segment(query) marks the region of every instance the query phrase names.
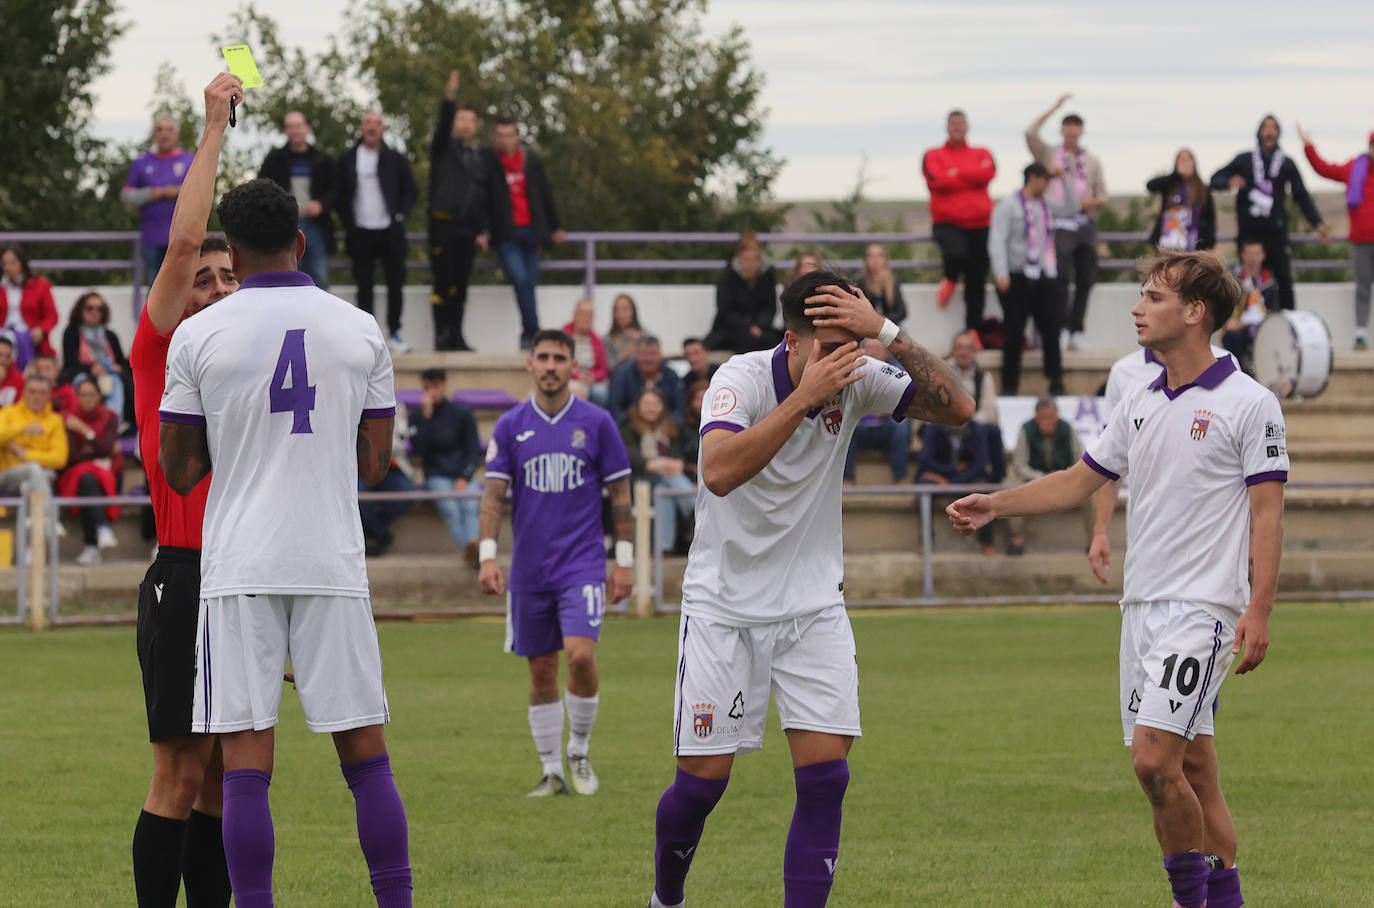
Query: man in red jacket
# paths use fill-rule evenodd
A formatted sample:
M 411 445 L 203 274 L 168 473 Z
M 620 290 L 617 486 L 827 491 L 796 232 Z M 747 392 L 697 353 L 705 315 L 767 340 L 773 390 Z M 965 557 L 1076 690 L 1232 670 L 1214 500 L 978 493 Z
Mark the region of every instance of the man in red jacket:
M 1354 158 L 1344 164 L 1338 165 L 1327 162 L 1319 156 L 1308 133 L 1299 125 L 1298 130 L 1309 163 L 1320 176 L 1346 184 L 1346 198 L 1350 221 L 1349 234 L 1355 278 L 1356 323 L 1354 347 L 1357 351 L 1369 349 L 1367 336 L 1371 302 L 1371 289 L 1374 284 L 1374 132 L 1370 132 L 1368 153 Z
M 997 170 L 993 157 L 987 149 L 968 145 L 966 139 L 968 128 L 967 119 L 963 111 L 953 110 L 947 117 L 948 141 L 942 146 L 928 150 L 923 158 L 923 172 L 929 187 L 934 239 L 940 248 L 943 262 L 944 277 L 937 294 L 937 302 L 942 308 L 949 303 L 961 274 L 965 277 L 966 329 L 977 331 L 981 325 L 985 296 L 985 283 L 989 265 L 987 244 L 992 205 L 987 189 Z

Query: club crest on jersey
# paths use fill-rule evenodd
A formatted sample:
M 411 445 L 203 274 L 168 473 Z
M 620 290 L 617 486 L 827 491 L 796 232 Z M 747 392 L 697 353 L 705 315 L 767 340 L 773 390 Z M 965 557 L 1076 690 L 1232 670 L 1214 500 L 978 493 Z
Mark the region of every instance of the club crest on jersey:
M 823 406 L 821 415 L 824 427 L 832 435 L 838 435 L 841 429 L 842 419 L 841 401 L 839 395 L 827 401 Z
M 586 448 L 586 433 L 584 429 L 580 428 L 576 428 L 572 430 L 571 445 L 574 448 Z
M 1191 425 L 1190 435 L 1193 440 L 1203 440 L 1207 433 L 1211 421 L 1214 416 L 1213 412 L 1203 409 L 1195 410 L 1195 417 Z
M 695 735 L 700 738 L 707 738 L 711 736 L 714 730 L 714 714 L 716 707 L 711 703 L 693 704 L 693 727 Z

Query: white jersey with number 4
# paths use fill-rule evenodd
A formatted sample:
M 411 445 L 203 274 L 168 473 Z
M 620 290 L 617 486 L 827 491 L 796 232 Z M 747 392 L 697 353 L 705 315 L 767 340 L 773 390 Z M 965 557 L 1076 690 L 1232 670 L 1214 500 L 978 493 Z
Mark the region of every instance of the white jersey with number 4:
M 169 351 L 165 392 L 160 406 L 162 422 L 206 425 L 212 473 L 203 534 L 201 595 L 205 598 L 256 593 L 366 597 L 368 589 L 357 495 L 357 435 L 360 419 L 394 416 L 395 404 L 392 363 L 384 336 L 372 316 L 316 287 L 308 276 L 299 272 L 273 272 L 249 276 L 236 292 L 178 326 Z
M 730 625 L 749 626 L 788 620 L 843 603 L 841 484 L 843 465 L 853 432 L 861 416 L 889 413 L 902 420 L 917 388 L 901 367 L 862 358 L 865 375 L 822 406 L 811 411 L 765 467 L 750 480 L 721 498 L 699 484 L 696 501 L 696 529 L 683 582 L 683 614 Z M 722 365 L 713 378 L 703 404 L 702 435 L 714 430 L 744 431 L 765 419 L 793 390 L 785 345 L 772 350 L 736 355 Z

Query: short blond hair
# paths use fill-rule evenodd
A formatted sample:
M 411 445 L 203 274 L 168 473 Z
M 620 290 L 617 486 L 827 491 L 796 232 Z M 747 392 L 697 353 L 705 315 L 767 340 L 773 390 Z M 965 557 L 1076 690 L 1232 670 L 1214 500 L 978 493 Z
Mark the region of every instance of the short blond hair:
M 1244 291 L 1229 269 L 1224 258 L 1213 250 L 1183 252 L 1159 250 L 1155 255 L 1140 259 L 1136 265 L 1143 275 L 1143 283 L 1153 279 L 1177 293 L 1184 302 L 1200 302 L 1204 304 L 1211 327 L 1209 333 L 1220 328 L 1244 300 Z

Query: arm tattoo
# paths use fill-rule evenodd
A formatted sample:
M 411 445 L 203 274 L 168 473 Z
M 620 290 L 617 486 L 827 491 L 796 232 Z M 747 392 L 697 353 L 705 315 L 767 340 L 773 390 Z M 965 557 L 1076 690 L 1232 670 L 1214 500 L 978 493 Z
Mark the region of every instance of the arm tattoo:
M 163 422 L 160 426 L 159 437 L 159 461 L 169 486 L 180 495 L 187 495 L 212 470 L 205 427 Z
M 615 539 L 619 541 L 634 541 L 634 521 L 631 500 L 630 479 L 626 477 L 611 483 L 608 488 L 611 501 L 611 513 Z
M 954 403 L 961 397 L 966 397 L 959 384 L 958 378 L 944 361 L 915 342 L 903 331 L 888 349 L 908 373 L 915 386 L 916 392 L 910 403 L 906 414 L 909 419 L 944 421 L 951 418 Z
M 487 477 L 479 512 L 479 539 L 498 539 L 503 505 L 508 483 L 504 480 Z
M 390 468 L 392 456 L 392 417 L 381 419 L 363 418 L 359 424 L 357 439 L 357 458 L 360 471 L 365 473 L 373 469 L 378 477 L 385 477 Z M 371 434 L 382 434 L 378 444 L 374 444 Z

